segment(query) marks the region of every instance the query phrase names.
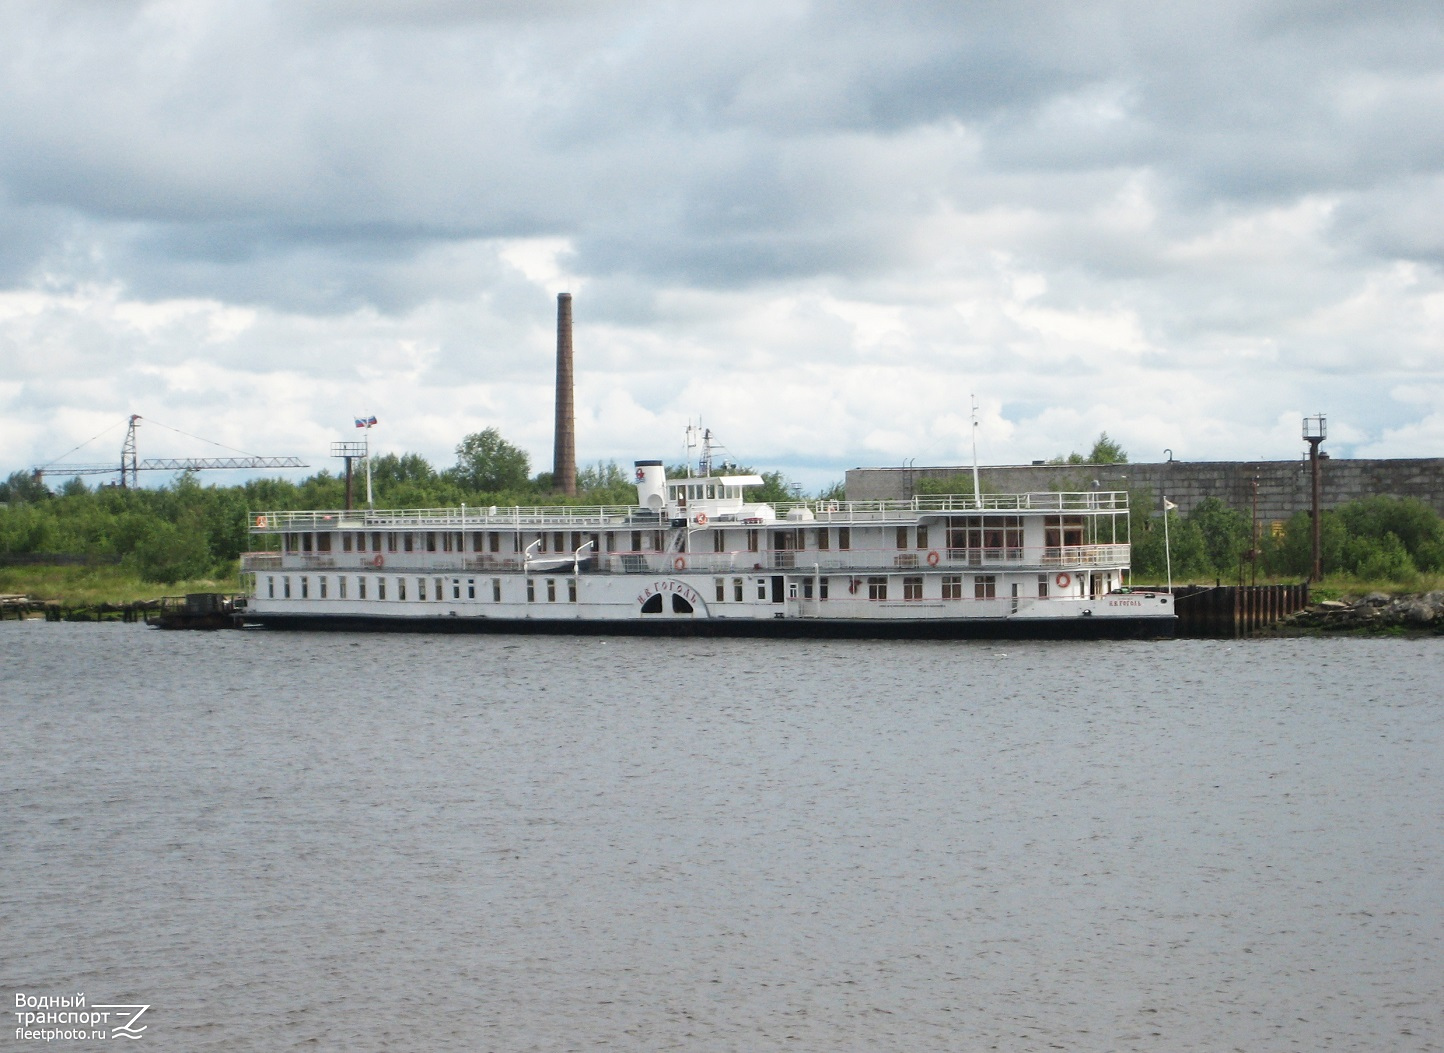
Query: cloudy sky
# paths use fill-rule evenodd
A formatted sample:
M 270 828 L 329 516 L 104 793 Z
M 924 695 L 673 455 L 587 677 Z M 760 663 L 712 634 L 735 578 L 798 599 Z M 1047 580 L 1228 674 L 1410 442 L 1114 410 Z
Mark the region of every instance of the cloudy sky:
M 963 463 L 970 458 L 970 396 L 978 398 L 980 460 L 1008 464 L 1084 449 L 1105 429 L 1136 460 L 1298 457 L 1302 415 L 1326 412 L 1334 456 L 1444 456 L 1444 12 L 1430 2 L 1112 2 L 497 0 L 6 0 L 0 21 L 0 474 L 54 459 L 99 433 L 71 462 L 116 458 L 127 414 L 142 414 L 141 457 L 223 455 L 200 438 L 256 454 L 298 454 L 320 468 L 357 413 L 378 416 L 377 449 L 419 452 L 444 468 L 462 435 L 492 426 L 550 468 L 556 293 L 575 294 L 579 460 L 680 459 L 685 425 L 700 418 L 738 459 L 819 487 L 856 465 Z

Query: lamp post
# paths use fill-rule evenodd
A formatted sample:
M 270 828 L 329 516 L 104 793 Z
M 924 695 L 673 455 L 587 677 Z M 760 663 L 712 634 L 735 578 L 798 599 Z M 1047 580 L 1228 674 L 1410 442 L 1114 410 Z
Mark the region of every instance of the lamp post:
M 1326 437 L 1326 417 L 1322 414 L 1303 419 L 1303 439 L 1309 443 L 1312 480 L 1312 500 L 1311 505 L 1312 527 L 1312 560 L 1310 582 L 1317 583 L 1322 580 L 1321 561 L 1321 513 L 1320 445 Z

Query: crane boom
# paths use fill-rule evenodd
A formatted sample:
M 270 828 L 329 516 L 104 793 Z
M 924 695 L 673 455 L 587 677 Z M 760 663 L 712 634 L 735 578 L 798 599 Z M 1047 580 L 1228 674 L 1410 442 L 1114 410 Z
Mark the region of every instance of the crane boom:
M 122 448 L 120 464 L 54 464 L 32 468 L 32 474 L 39 480 L 46 474 L 69 476 L 112 474 L 119 473 L 122 487 L 139 485 L 135 474 L 144 470 L 186 471 L 220 469 L 291 468 L 310 467 L 307 463 L 294 456 L 267 457 L 263 456 L 251 456 L 220 458 L 150 458 L 140 461 L 136 455 L 136 428 L 142 418 L 132 414 Z

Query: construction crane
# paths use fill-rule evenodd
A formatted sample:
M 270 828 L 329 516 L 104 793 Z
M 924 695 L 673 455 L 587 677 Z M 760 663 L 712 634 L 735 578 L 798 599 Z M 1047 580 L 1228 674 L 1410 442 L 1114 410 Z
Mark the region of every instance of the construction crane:
M 46 472 L 67 476 L 118 474 L 120 488 L 139 488 L 138 475 L 139 471 L 158 470 L 183 471 L 219 469 L 298 468 L 310 466 L 296 457 L 264 457 L 251 455 L 221 458 L 151 458 L 140 460 L 137 453 L 136 432 L 142 418 L 134 414 L 129 417 L 126 435 L 122 445 L 119 467 L 113 462 L 106 464 L 60 464 L 54 462 L 31 469 L 36 481 L 42 481 Z

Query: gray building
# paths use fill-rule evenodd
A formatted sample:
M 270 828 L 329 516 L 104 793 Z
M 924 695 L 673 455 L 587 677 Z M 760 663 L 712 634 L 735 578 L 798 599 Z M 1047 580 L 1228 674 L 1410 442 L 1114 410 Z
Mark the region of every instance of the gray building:
M 979 468 L 984 492 L 1010 493 L 1048 491 L 1149 490 L 1157 503 L 1164 494 L 1185 515 L 1210 496 L 1247 513 L 1253 508 L 1255 479 L 1257 483 L 1258 518 L 1262 522 L 1281 522 L 1311 507 L 1310 465 L 1306 456 L 1294 461 L 1198 462 L 1173 461 L 1145 464 L 992 466 Z M 1419 498 L 1444 515 L 1444 458 L 1394 459 L 1336 459 L 1321 457 L 1322 502 L 1325 509 L 1373 495 Z M 972 493 L 972 466 L 902 468 L 855 468 L 846 472 L 846 492 L 849 500 L 907 499 L 922 492 L 942 492 L 922 485 L 927 480 L 947 481 L 948 492 Z

